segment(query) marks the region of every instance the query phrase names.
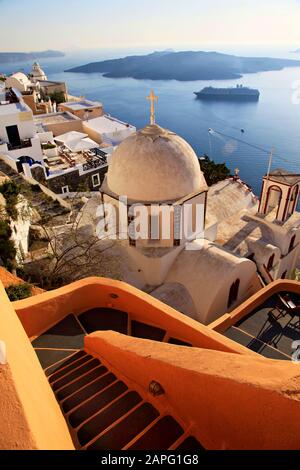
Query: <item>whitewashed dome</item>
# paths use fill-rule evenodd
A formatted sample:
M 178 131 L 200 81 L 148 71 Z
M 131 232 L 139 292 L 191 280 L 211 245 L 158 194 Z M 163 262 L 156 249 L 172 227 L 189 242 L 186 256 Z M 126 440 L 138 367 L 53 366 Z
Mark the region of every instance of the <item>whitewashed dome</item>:
M 150 202 L 157 202 L 178 200 L 190 194 L 202 191 L 207 189 L 207 185 L 196 155 L 191 146 L 183 139 L 171 131 L 162 128 L 155 124 L 147 126 L 124 140 L 113 153 L 107 176 L 107 185 L 110 191 L 118 195 L 123 195 L 132 200 Z
M 40 67 L 39 63 L 35 62 L 32 67 L 31 73 L 30 74 L 35 80 L 39 80 L 42 81 L 47 80 L 47 77 L 45 73 L 41 67 Z

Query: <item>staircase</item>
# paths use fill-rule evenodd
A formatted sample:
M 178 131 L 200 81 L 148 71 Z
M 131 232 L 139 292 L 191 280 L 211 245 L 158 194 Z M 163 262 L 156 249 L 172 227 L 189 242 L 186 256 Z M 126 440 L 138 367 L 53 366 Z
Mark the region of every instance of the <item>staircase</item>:
M 162 414 L 158 409 L 161 397 L 152 398 L 151 394 L 146 390 L 147 401 L 135 390 L 131 388 L 99 361 L 84 351 L 84 335 L 97 331 L 112 330 L 123 334 L 178 345 L 193 346 L 180 338 L 174 338 L 161 328 L 132 319 L 126 312 L 108 308 L 96 308 L 76 316 L 71 314 L 31 342 L 47 377 L 69 427 L 76 449 L 99 450 L 165 450 L 169 449 L 186 450 L 202 449 L 201 444 L 169 414 Z
M 135 390 L 130 388 L 97 359 L 81 350 L 58 364 L 48 367 L 45 372 L 54 393 L 65 417 L 76 448 L 83 450 L 178 450 L 198 450 L 203 448 L 199 442 L 192 436 L 170 415 L 161 415 L 157 408 L 151 403 L 147 401 Z

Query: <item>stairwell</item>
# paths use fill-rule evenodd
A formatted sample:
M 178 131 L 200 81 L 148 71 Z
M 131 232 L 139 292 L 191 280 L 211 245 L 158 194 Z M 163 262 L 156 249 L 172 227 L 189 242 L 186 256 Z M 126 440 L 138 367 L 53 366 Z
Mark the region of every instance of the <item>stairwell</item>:
M 75 447 L 82 450 L 198 450 L 204 448 L 191 433 L 186 423 L 179 423 L 170 413 L 159 411 L 165 408 L 160 406 L 160 397 L 153 397 L 148 393 L 143 394 L 126 383 L 126 379 L 118 377 L 117 373 L 112 371 L 105 365 L 106 361 L 86 353 L 83 348 L 84 336 L 95 331 L 111 330 L 137 337 L 183 345 L 189 344 L 177 338 L 170 338 L 165 330 L 139 322 L 130 320 L 126 312 L 105 308 L 100 308 L 85 312 L 78 316 L 71 315 L 33 341 L 35 349 L 70 430 Z

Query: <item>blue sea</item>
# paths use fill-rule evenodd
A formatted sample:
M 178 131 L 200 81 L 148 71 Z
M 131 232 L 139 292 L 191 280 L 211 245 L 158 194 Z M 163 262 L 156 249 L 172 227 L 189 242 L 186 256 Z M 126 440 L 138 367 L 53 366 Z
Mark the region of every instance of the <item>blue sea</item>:
M 288 68 L 280 71 L 249 74 L 238 80 L 199 81 L 187 82 L 139 80 L 128 78 L 110 79 L 98 74 L 80 74 L 64 73 L 65 69 L 95 61 L 151 52 L 152 50 L 79 50 L 66 53 L 66 57 L 39 60 L 49 79 L 66 81 L 70 94 L 83 95 L 87 98 L 102 101 L 106 111 L 124 121 L 141 128 L 149 122 L 149 103 L 146 98 L 152 88 L 159 97 L 156 116 L 159 124 L 176 132 L 189 142 L 200 157 L 204 152 L 217 162 L 225 162 L 233 172 L 235 168 L 240 168 L 240 176 L 251 185 L 255 193 L 259 195 L 262 176 L 267 173 L 268 155 L 273 145 L 275 149 L 273 168 L 279 167 L 300 173 L 300 67 Z M 219 86 L 234 86 L 240 84 L 260 89 L 261 95 L 258 103 L 200 102 L 193 93 L 208 85 Z M 258 56 L 300 59 L 300 54 L 292 53 L 296 46 L 275 47 L 238 47 L 213 45 L 209 47 L 192 47 L 197 50 L 210 50 L 247 56 Z M 31 63 L 0 65 L 0 72 L 9 73 L 19 70 L 30 71 Z M 183 48 L 179 46 L 176 50 L 186 50 L 191 48 Z M 207 132 L 211 129 L 216 132 Z

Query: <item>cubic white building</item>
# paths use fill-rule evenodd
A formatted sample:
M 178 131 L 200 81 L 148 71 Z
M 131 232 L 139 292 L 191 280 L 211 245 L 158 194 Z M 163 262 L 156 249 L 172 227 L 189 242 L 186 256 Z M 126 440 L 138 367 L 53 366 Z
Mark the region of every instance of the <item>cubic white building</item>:
M 89 136 L 91 138 L 100 144 L 100 143 L 104 143 L 109 146 L 116 146 L 136 131 L 135 127 L 127 123 L 125 123 L 109 115 L 105 114 L 105 115 L 95 118 L 83 121 L 83 129 Z
M 29 159 L 38 160 L 42 158 L 42 152 L 40 139 L 36 131 L 32 112 L 28 105 L 25 104 L 19 91 L 15 89 L 5 89 L 0 92 L 0 155 L 9 157 L 16 169 L 19 159 L 23 157 Z

